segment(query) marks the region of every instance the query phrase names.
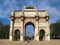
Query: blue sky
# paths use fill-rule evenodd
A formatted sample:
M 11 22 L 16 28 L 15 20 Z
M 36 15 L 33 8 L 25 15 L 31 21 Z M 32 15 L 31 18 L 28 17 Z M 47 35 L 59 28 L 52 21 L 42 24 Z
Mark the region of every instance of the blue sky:
M 5 24 L 9 24 L 10 22 L 11 11 L 14 10 L 22 10 L 24 6 L 36 6 L 38 11 L 39 10 L 45 9 L 43 10 L 47 9 L 49 12 L 50 19 L 50 23 L 56 22 L 56 21 L 60 19 L 60 0 L 0 0 L 0 20 L 2 20 Z
M 48 10 L 48 13 L 50 17 L 50 21 L 49 19 L 50 23 L 53 23 L 60 19 L 60 0 L 0 0 L 0 20 L 2 20 L 4 24 L 9 24 L 10 22 L 11 11 L 14 10 L 22 10 L 24 6 L 36 6 L 37 8 L 37 10 Z M 28 32 L 26 34 L 31 36 L 31 33 L 33 35 L 34 28 L 30 25 L 29 27 L 28 25 L 26 30 Z M 30 31 L 31 30 L 33 31 Z
M 34 26 L 32 25 L 27 25 L 26 28 L 26 36 L 33 36 L 34 34 Z

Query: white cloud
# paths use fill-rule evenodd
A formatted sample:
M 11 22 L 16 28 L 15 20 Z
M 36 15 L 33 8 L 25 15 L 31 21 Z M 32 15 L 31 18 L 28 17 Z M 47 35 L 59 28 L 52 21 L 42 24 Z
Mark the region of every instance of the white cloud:
M 16 10 L 20 9 L 20 7 L 23 3 L 23 6 L 25 2 L 28 6 L 29 5 L 34 5 L 34 2 L 32 1 L 33 0 L 29 1 L 28 0 L 20 2 L 16 0 L 6 0 L 1 3 L 3 4 L 0 4 L 0 18 L 7 18 L 8 19 L 9 18 L 11 13 L 10 14 L 11 10 Z M 27 2 L 28 3 L 26 3 L 26 2 Z M 19 6 L 19 4 L 20 4 L 20 5 Z
M 11 10 L 15 10 L 13 9 L 17 10 L 15 9 L 20 9 L 20 6 L 23 5 L 29 5 L 27 6 L 32 5 L 33 6 L 34 5 L 35 6 L 36 4 L 38 10 L 39 9 L 47 9 L 49 12 L 50 20 L 51 18 L 50 22 L 53 21 L 53 23 L 55 19 L 56 21 L 56 17 L 59 18 L 60 18 L 60 12 L 57 8 L 53 7 L 52 8 L 49 4 L 49 0 L 41 0 L 43 1 L 37 0 L 35 4 L 34 0 L 25 0 L 27 1 L 22 0 L 24 1 L 20 0 L 21 1 L 13 0 L 5 0 L 5 2 L 4 0 L 2 4 L 0 4 L 0 18 L 5 18 L 9 19 L 11 12 L 10 14 Z M 52 2 L 55 2 L 57 0 L 52 0 Z M 55 17 L 55 18 L 54 19 L 54 17 Z
M 18 5 L 17 7 L 17 2 L 14 0 L 7 0 L 3 1 L 3 2 L 0 6 L 0 18 L 5 18 L 9 19 L 10 18 L 10 14 L 11 10 L 15 9 L 19 9 Z
M 56 18 L 60 18 L 60 12 L 57 8 L 53 7 L 50 6 L 48 2 L 48 0 L 45 0 L 41 2 L 40 6 L 37 7 L 40 9 L 48 10 L 49 15 L 51 20 L 50 19 L 50 23 L 54 22 L 59 19 Z
M 36 5 L 35 4 L 33 0 L 31 0 L 27 2 L 27 5 L 32 6 Z

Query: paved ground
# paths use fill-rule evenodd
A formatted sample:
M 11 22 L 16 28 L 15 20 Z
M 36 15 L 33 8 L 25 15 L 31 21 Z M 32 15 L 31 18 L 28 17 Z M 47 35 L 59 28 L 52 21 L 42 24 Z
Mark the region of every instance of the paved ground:
M 28 44 L 25 40 L 25 42 L 17 41 L 10 41 L 7 39 L 0 39 L 0 45 L 60 45 L 60 40 L 56 40 L 46 41 L 42 41 L 36 42 L 38 41 L 32 41 L 29 43 Z

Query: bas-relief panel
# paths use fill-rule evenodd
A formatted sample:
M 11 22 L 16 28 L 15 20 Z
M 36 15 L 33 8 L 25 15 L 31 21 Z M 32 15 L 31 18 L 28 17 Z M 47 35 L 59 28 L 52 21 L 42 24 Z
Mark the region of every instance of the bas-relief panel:
M 15 19 L 15 23 L 21 23 L 21 20 L 19 19 Z
M 39 27 L 46 27 L 46 21 L 39 20 Z
M 36 14 L 36 12 L 24 12 L 25 16 L 30 17 L 34 17 Z
M 15 12 L 15 17 L 18 17 L 22 15 L 22 12 Z
M 16 19 L 14 25 L 16 27 L 20 27 L 21 25 L 21 20 L 20 19 Z
M 45 12 L 38 12 L 39 16 L 42 17 L 46 17 L 44 16 L 48 14 Z
M 39 23 L 39 27 L 46 27 L 46 24 L 44 23 Z

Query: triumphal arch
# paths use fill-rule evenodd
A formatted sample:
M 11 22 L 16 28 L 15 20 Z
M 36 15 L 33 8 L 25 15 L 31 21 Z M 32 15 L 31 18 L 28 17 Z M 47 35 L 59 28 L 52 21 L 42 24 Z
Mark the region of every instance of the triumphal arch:
M 14 10 L 11 12 L 11 16 L 10 20 L 11 18 L 10 23 L 10 31 L 9 40 L 13 41 L 11 40 L 17 40 L 15 35 L 17 35 L 15 33 L 19 31 L 19 35 L 18 39 L 21 41 L 24 41 L 25 40 L 25 36 L 26 32 L 25 29 L 26 25 L 31 24 L 34 26 L 34 40 L 39 41 L 41 39 L 46 40 L 50 40 L 50 27 L 49 20 L 48 11 L 46 10 L 37 10 L 35 6 L 25 6 L 23 10 Z M 42 31 L 43 35 L 42 33 L 43 36 L 41 36 L 40 32 L 41 33 Z

